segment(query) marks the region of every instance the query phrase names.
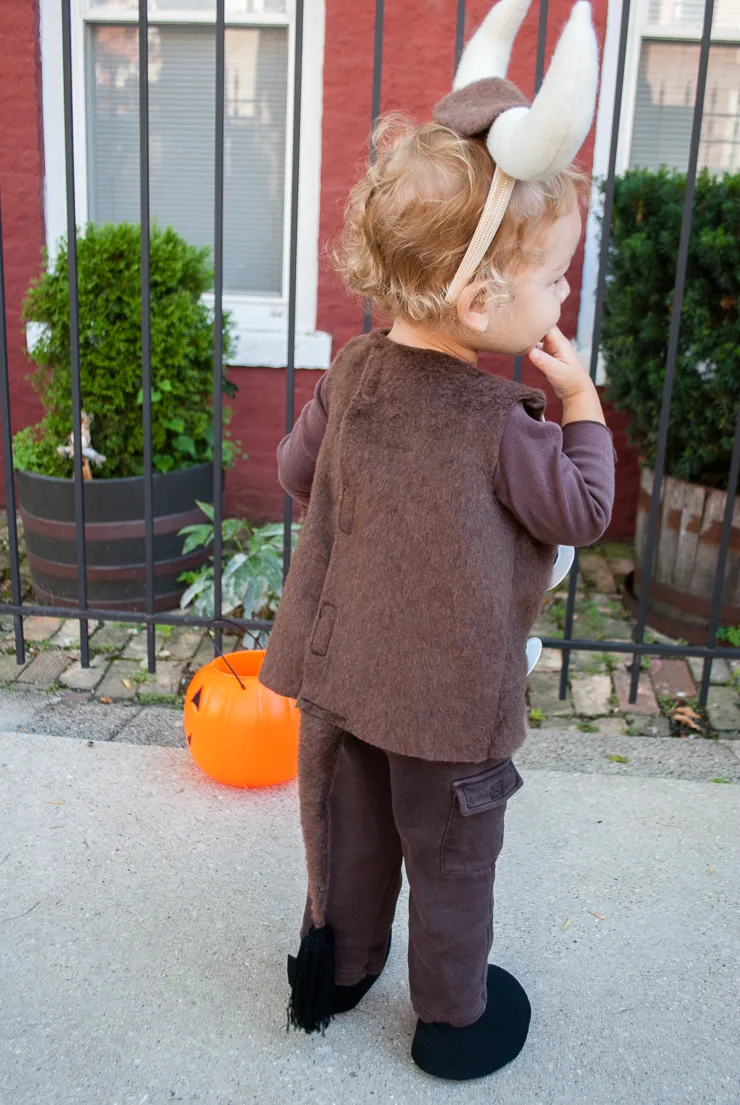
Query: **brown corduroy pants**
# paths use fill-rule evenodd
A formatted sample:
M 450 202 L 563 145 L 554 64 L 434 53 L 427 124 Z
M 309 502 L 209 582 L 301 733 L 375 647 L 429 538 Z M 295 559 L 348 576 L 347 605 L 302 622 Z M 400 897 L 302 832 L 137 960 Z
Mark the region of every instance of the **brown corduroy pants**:
M 328 831 L 328 867 L 325 889 L 325 920 L 335 932 L 335 984 L 351 985 L 382 970 L 401 883 L 401 867 L 405 863 L 410 890 L 409 923 L 409 980 L 413 1008 L 424 1022 L 442 1021 L 460 1027 L 477 1021 L 486 1006 L 487 962 L 493 939 L 493 887 L 496 861 L 502 848 L 506 803 L 523 783 L 510 758 L 476 764 L 433 762 L 387 753 L 320 719 L 302 712 L 299 787 L 308 792 L 314 752 L 333 741 L 338 747 L 322 835 Z M 312 828 L 304 817 L 304 837 L 311 870 Z M 301 936 L 312 924 L 311 897 L 309 893 Z

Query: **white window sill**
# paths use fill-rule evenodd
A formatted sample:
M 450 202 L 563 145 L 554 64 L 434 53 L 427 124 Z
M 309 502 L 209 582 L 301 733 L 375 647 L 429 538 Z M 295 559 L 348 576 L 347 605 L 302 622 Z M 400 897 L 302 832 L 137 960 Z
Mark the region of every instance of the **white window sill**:
M 287 364 L 287 332 L 279 330 L 261 330 L 237 327 L 234 334 L 236 345 L 235 352 L 229 363 L 234 367 L 252 367 L 285 368 Z M 321 331 L 296 333 L 295 354 L 295 367 L 299 369 L 328 369 L 330 365 L 332 341 L 331 335 Z M 44 328 L 42 324 L 28 323 L 26 327 L 26 340 L 28 351 L 32 351 Z
M 235 367 L 254 367 L 285 368 L 287 364 L 287 335 L 286 331 L 261 330 L 238 327 L 235 332 L 236 350 L 229 363 Z M 331 358 L 332 338 L 330 334 L 322 331 L 296 333 L 295 348 L 295 367 L 299 369 L 329 369 Z

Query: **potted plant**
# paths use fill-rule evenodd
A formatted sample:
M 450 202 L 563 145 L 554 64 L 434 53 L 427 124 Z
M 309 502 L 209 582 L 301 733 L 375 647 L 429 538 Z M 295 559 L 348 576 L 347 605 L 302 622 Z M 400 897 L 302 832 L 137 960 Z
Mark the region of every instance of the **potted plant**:
M 651 587 L 649 621 L 655 628 L 697 643 L 705 643 L 740 393 L 740 321 L 738 317 L 738 273 L 740 269 L 740 174 L 713 175 L 704 169 L 697 179 L 684 300 L 661 497 L 660 520 Z M 639 596 L 643 578 L 648 515 L 653 480 L 686 177 L 668 169 L 657 171 L 631 170 L 616 182 L 601 349 L 606 364 L 608 401 L 630 415 L 629 435 L 639 450 L 642 468 L 636 531 L 636 571 L 628 586 L 628 602 Z M 737 500 L 720 619 L 731 626 L 740 622 L 740 504 Z
M 88 599 L 91 608 L 138 610 L 146 608 L 145 576 L 144 461 L 140 279 L 140 230 L 136 224 L 89 225 L 78 237 L 80 372 L 83 415 L 81 434 L 86 476 L 84 488 Z M 214 312 L 201 299 L 213 282 L 208 249 L 191 246 L 172 229 L 153 226 L 150 243 L 152 414 L 155 610 L 176 608 L 183 590 L 178 576 L 205 563 L 207 551 L 200 548 L 183 557 L 177 531 L 201 517 L 195 500 L 212 501 Z M 61 241 L 55 259 L 29 289 L 23 315 L 38 333 L 28 353 L 37 366 L 31 378 L 45 412 L 39 424 L 20 430 L 13 439 L 19 501 L 33 586 L 40 600 L 53 605 L 77 605 L 77 575 L 74 502 L 69 291 L 66 242 Z M 224 320 L 224 360 L 232 349 L 229 317 Z M 228 438 L 223 445 L 224 464 L 229 464 L 236 448 Z

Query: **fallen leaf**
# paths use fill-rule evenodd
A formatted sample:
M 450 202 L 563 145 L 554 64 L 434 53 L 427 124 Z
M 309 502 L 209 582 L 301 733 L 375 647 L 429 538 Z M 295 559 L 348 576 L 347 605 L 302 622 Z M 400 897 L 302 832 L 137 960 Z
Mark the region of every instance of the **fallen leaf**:
M 112 702 L 112 698 L 108 696 L 103 696 L 98 700 L 103 704 L 111 704 Z
M 607 754 L 606 758 L 613 762 L 618 763 L 622 763 L 626 764 L 630 762 L 628 759 L 620 755 L 616 754 Z
M 595 917 L 601 920 L 606 920 L 606 917 L 603 915 L 594 911 L 589 911 L 590 914 Z
M 701 731 L 700 717 L 692 708 L 686 705 L 682 705 L 673 709 L 669 715 L 672 719 L 682 725 L 685 725 L 697 731 Z
M 133 691 L 133 685 L 131 681 L 127 679 L 123 678 L 121 681 L 124 687 L 129 691 Z
M 710 875 L 714 873 L 715 869 L 716 869 L 714 865 L 708 867 L 708 869 L 707 873 Z
M 685 717 L 686 719 L 690 719 L 698 721 L 700 717 L 693 708 L 686 704 L 682 704 L 675 707 L 670 711 L 671 716 L 678 717 Z
M 54 804 L 59 805 L 64 804 L 66 803 L 62 800 L 55 800 L 51 801 L 47 801 L 46 805 L 47 804 Z
M 564 932 L 571 926 L 572 922 L 571 918 L 568 918 L 564 923 L 561 930 Z

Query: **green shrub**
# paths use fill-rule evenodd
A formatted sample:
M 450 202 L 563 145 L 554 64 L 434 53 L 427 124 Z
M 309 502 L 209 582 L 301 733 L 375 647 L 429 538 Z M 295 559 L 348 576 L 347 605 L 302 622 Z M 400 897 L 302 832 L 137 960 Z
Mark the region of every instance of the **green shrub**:
M 740 174 L 713 176 L 706 169 L 698 175 L 666 458 L 666 472 L 674 477 L 726 489 L 740 390 L 740 322 L 738 318 L 738 288 L 740 284 Z M 616 181 L 601 348 L 606 363 L 608 400 L 630 416 L 629 435 L 646 465 L 655 462 L 686 176 L 666 169 L 656 172 L 639 169 L 630 171 Z
M 81 396 L 83 410 L 93 415 L 92 444 L 107 460 L 94 474 L 115 478 L 139 475 L 143 470 L 140 268 L 140 230 L 136 224 L 89 225 L 78 237 Z M 214 312 L 201 299 L 213 282 L 208 249 L 191 246 L 171 228 L 154 226 L 151 232 L 151 331 L 153 464 L 158 472 L 184 468 L 212 459 L 213 432 L 212 417 Z M 31 380 L 43 403 L 45 415 L 39 425 L 21 430 L 15 437 L 15 467 L 47 475 L 72 476 L 74 462 L 56 453 L 72 430 L 71 369 L 67 249 L 63 239 L 54 262 L 30 288 L 24 306 L 24 320 L 42 324 L 45 330 L 29 354 L 37 366 Z M 233 349 L 229 317 L 224 320 L 224 359 Z M 224 460 L 228 465 L 235 451 L 233 442 L 224 441 Z M 234 386 L 226 382 L 224 390 L 233 395 Z

